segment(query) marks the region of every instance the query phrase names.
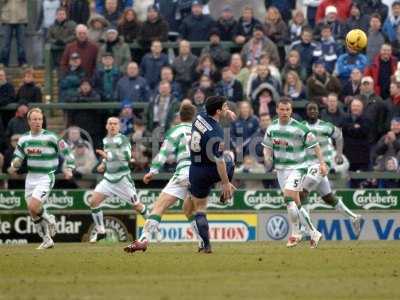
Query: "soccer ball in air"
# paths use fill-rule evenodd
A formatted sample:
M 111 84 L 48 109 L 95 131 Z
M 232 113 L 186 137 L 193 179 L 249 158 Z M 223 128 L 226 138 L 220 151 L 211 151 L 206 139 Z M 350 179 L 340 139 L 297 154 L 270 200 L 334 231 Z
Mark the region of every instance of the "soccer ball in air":
M 359 52 L 363 50 L 367 45 L 368 40 L 367 36 L 363 30 L 359 29 L 354 29 L 350 31 L 349 31 L 346 36 L 346 46 L 351 49 L 357 52 Z

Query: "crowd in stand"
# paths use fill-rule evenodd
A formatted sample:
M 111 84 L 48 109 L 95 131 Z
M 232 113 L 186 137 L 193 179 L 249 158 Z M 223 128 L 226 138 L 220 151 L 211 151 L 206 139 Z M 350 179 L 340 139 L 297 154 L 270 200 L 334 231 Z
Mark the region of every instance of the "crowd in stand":
M 275 115 L 275 104 L 280 97 L 287 96 L 295 101 L 315 102 L 320 106 L 321 119 L 331 122 L 342 129 L 344 138 L 344 155 L 348 158 L 350 171 L 376 170 L 394 172 L 399 171 L 400 147 L 400 69 L 397 64 L 400 57 L 400 1 L 362 0 L 294 0 L 265 1 L 266 13 L 264 19 L 256 19 L 252 6 L 242 6 L 238 20 L 231 5 L 224 5 L 218 18 L 210 17 L 208 1 L 190 0 L 162 0 L 150 1 L 143 14 L 143 1 L 123 0 L 42 0 L 37 29 L 52 47 L 53 60 L 59 69 L 59 102 L 82 103 L 118 101 L 121 105 L 120 111 L 98 110 L 71 110 L 65 112 L 66 128 L 80 128 L 79 135 L 68 132 L 68 140 L 82 158 L 81 174 L 90 173 L 97 161 L 92 148 L 100 147 L 104 131 L 104 119 L 113 114 L 119 114 L 123 133 L 131 137 L 134 151 L 136 171 L 145 171 L 151 158 L 151 139 L 142 139 L 158 133 L 158 143 L 166 131 L 178 121 L 177 112 L 182 99 L 189 99 L 201 111 L 207 96 L 215 94 L 226 96 L 238 114 L 238 120 L 224 126 L 230 129 L 231 147 L 240 158 L 240 172 L 263 172 L 261 139 Z M 42 102 L 42 93 L 33 80 L 33 70 L 27 67 L 23 36 L 23 29 L 27 21 L 26 0 L 6 1 L 0 9 L 4 35 L 0 61 L 6 68 L 9 64 L 10 42 L 15 32 L 18 64 L 25 68 L 23 83 L 17 88 L 11 85 L 4 70 L 0 70 L 0 107 L 12 103 L 20 103 L 14 117 L 4 114 L 0 127 L 0 164 L 5 161 L 2 172 L 6 172 L 15 141 L 27 128 L 25 117 L 27 110 L 26 103 Z M 347 32 L 356 28 L 364 29 L 368 37 L 368 45 L 364 52 L 359 53 L 347 48 L 344 42 Z M 397 181 L 362 181 L 363 186 L 395 186 Z M 178 41 L 177 51 L 163 49 L 163 41 Z M 149 103 L 147 111 L 133 109 L 133 103 Z M 294 115 L 299 121 L 306 117 L 303 108 L 297 108 Z M 191 43 L 197 41 L 208 42 L 206 47 L 192 49 Z M 226 48 L 221 42 L 232 42 L 234 47 Z M 174 167 L 172 157 L 166 169 Z M 141 47 L 131 47 L 133 42 Z M 252 147 L 254 139 L 259 142 Z

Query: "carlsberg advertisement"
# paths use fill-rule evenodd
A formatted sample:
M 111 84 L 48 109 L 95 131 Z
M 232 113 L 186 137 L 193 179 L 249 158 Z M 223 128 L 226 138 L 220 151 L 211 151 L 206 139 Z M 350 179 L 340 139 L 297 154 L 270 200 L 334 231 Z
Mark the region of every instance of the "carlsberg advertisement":
M 257 190 L 253 191 L 241 190 L 237 190 L 232 201 L 224 204 L 220 203 L 220 191 L 212 191 L 208 200 L 208 209 L 218 211 L 218 210 L 229 211 L 247 211 L 280 210 L 285 208 L 284 198 L 281 190 Z M 337 198 L 341 199 L 350 209 L 377 210 L 396 210 L 400 209 L 399 201 L 400 197 L 400 189 L 386 190 L 371 189 L 367 190 L 351 190 L 337 190 L 335 193 Z M 88 210 L 90 199 L 92 195 L 92 191 L 82 190 L 53 190 L 45 204 L 45 207 L 50 210 L 58 210 L 79 211 Z M 0 213 L 4 213 L 26 211 L 26 203 L 24 197 L 24 192 L 21 190 L 10 191 L 0 190 Z M 117 197 L 109 197 L 102 205 L 103 209 L 122 211 L 132 209 L 130 205 Z M 161 191 L 149 189 L 139 189 L 138 196 L 141 202 L 152 208 L 153 205 Z M 311 209 L 322 210 L 332 209 L 315 193 L 311 193 L 309 197 L 309 202 L 311 205 Z M 171 209 L 173 211 L 181 211 L 182 207 L 183 201 L 179 199 Z

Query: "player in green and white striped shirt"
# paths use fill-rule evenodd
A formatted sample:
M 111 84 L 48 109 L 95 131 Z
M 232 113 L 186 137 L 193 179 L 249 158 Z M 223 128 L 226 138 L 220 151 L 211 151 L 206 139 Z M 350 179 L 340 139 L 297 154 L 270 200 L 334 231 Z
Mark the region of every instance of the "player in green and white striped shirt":
M 27 117 L 30 131 L 21 136 L 16 147 L 9 171 L 10 174 L 15 174 L 17 170 L 21 167 L 23 161 L 27 159 L 28 172 L 25 183 L 25 198 L 27 202 L 28 209 L 39 235 L 44 240 L 38 249 L 48 249 L 54 246 L 52 238 L 56 233 L 56 223 L 54 215 L 49 215 L 43 207 L 54 185 L 55 178 L 54 174 L 59 164 L 59 155 L 64 156 L 64 161 L 63 172 L 66 179 L 71 179 L 74 167 L 74 158 L 66 143 L 54 133 L 43 129 L 43 114 L 41 110 L 37 108 L 33 108 L 28 112 Z
M 184 211 L 186 215 L 191 223 L 193 232 L 197 234 L 197 229 L 192 213 L 193 209 L 192 202 L 186 200 L 188 194 L 189 178 L 189 170 L 191 162 L 190 157 L 190 151 L 189 146 L 191 135 L 192 122 L 196 112 L 196 108 L 189 102 L 183 101 L 179 111 L 181 123 L 170 129 L 167 133 L 161 148 L 157 156 L 153 159 L 150 171 L 143 178 L 144 183 L 147 184 L 151 181 L 154 175 L 158 173 L 167 160 L 167 157 L 171 154 L 175 155 L 177 163 L 176 169 L 174 174 L 162 191 L 159 197 L 155 203 L 151 213 L 144 225 L 140 238 L 123 249 L 127 252 L 145 251 L 147 248 L 153 233 L 158 234 L 159 230 L 159 226 L 162 216 L 168 208 L 172 206 L 179 199 L 184 200 Z
M 120 132 L 120 122 L 118 118 L 114 117 L 110 117 L 107 121 L 106 127 L 107 135 L 103 140 L 104 150 L 97 150 L 95 151 L 104 159 L 97 169 L 100 173 L 105 171 L 103 179 L 97 185 L 90 200 L 90 205 L 92 212 L 92 216 L 97 228 L 90 238 L 90 242 L 93 243 L 106 237 L 106 233 L 104 224 L 103 213 L 100 205 L 107 197 L 116 196 L 132 205 L 135 210 L 145 216 L 147 215 L 147 211 L 146 206 L 139 201 L 136 191 L 134 183 L 131 177 L 131 172 L 129 165 L 131 158 L 131 147 L 129 139 Z
M 300 231 L 299 215 L 310 233 L 312 249 L 316 247 L 322 235 L 315 229 L 307 212 L 301 205 L 299 194 L 302 189 L 302 179 L 308 165 L 306 157 L 306 149 L 313 149 L 319 160 L 321 173 L 326 175 L 327 168 L 322 156 L 320 148 L 313 134 L 302 124 L 291 117 L 292 113 L 292 100 L 283 97 L 277 104 L 277 109 L 278 119 L 274 121 L 268 128 L 263 141 L 265 162 L 268 167 L 271 167 L 273 160 L 277 174 L 279 184 L 284 194 L 285 200 L 287 204 L 288 218 L 291 225 L 291 234 L 288 240 L 287 246 L 290 247 L 296 246 L 302 237 Z
M 361 230 L 361 216 L 353 213 L 342 201 L 334 196 L 327 176 L 322 176 L 319 171 L 318 160 L 316 156 L 308 151 L 307 159 L 309 166 L 307 173 L 303 180 L 303 190 L 300 194 L 302 205 L 307 208 L 307 197 L 310 191 L 316 191 L 324 201 L 346 216 L 351 218 L 357 238 L 358 238 Z M 303 122 L 315 136 L 321 148 L 322 153 L 326 163 L 331 168 L 334 161 L 339 164 L 343 163 L 343 158 L 342 154 L 343 148 L 343 140 L 342 131 L 331 123 L 318 119 L 319 113 L 319 109 L 317 103 L 309 103 L 306 107 L 307 121 L 303 121 Z M 333 138 L 335 140 L 336 152 L 332 142 Z

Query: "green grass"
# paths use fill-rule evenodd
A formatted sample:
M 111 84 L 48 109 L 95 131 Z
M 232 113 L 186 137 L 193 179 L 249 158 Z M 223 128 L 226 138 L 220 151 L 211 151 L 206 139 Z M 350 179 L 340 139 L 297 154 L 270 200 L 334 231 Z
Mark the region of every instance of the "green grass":
M 90 245 L 86 244 L 57 244 L 55 249 L 44 251 L 34 250 L 37 245 L 15 246 L 0 246 L 0 299 L 111 299 L 158 299 L 162 300 L 185 299 L 298 299 L 400 299 L 400 243 L 394 242 L 323 242 L 317 250 L 309 249 L 307 243 L 292 249 L 286 249 L 283 243 L 274 243 L 214 244 L 214 254 L 208 255 L 195 253 L 195 244 L 153 244 L 146 253 L 125 254 L 122 250 L 123 245 L 107 244 Z

